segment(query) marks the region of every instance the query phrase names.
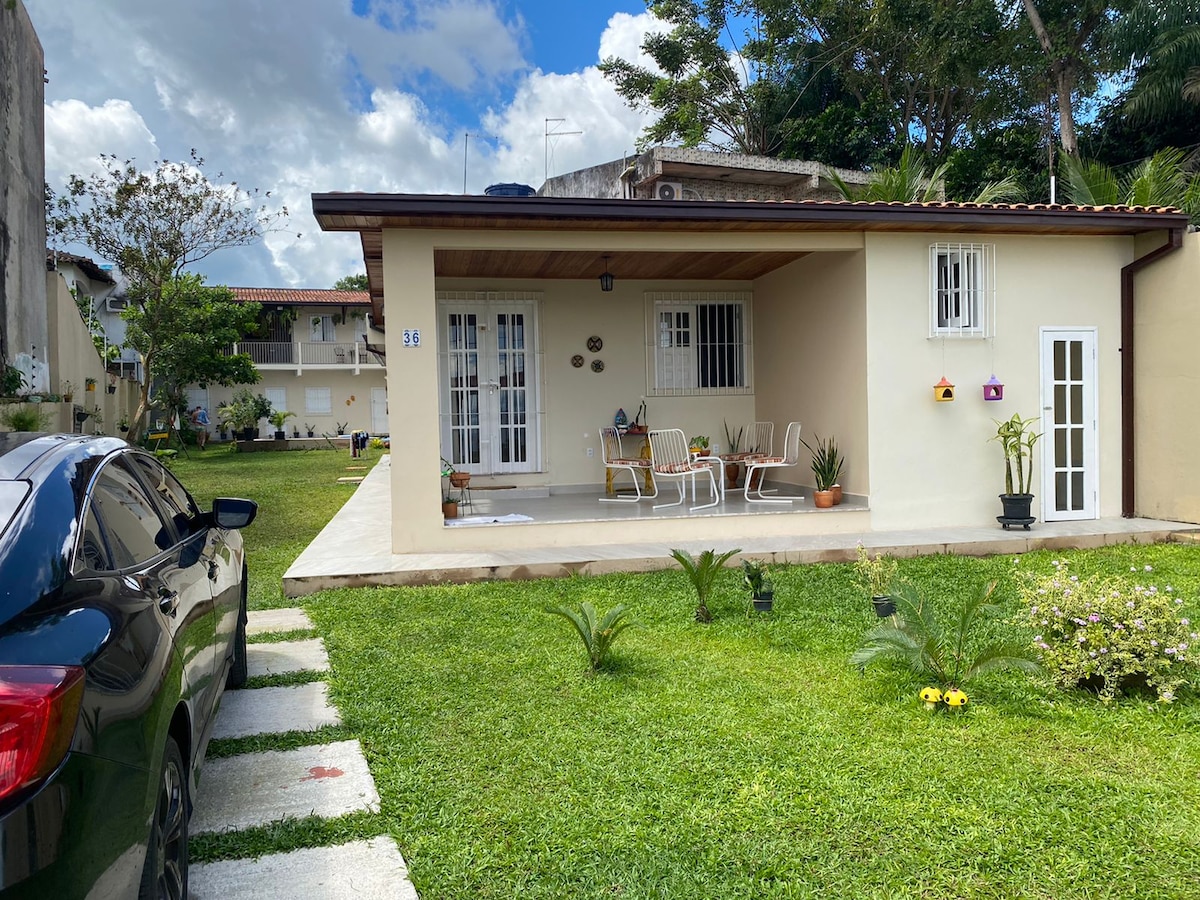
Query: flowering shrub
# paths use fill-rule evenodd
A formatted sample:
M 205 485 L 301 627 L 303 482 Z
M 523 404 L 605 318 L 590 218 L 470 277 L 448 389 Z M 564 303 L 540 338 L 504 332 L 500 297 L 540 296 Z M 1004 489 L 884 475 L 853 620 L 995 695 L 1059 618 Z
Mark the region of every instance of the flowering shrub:
M 1125 688 L 1142 681 L 1156 691 L 1161 702 L 1170 702 L 1200 656 L 1193 656 L 1192 644 L 1200 655 L 1200 638 L 1180 610 L 1182 602 L 1169 585 L 1161 590 L 1154 585 L 1133 584 L 1110 577 L 1072 575 L 1065 562 L 1055 561 L 1053 573 L 1030 577 L 1021 588 L 1028 609 L 1021 617 L 1036 631 L 1034 642 L 1043 666 L 1059 686 L 1096 685 L 1103 699 L 1112 699 Z M 1139 574 L 1151 572 L 1147 564 Z

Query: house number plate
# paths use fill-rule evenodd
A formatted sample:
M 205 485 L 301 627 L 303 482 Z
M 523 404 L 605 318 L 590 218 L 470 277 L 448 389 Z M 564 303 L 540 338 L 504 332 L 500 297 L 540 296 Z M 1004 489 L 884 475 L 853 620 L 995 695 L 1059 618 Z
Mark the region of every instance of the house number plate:
M 421 333 L 419 329 L 403 329 L 403 346 L 407 348 L 412 347 L 419 347 L 421 343 Z

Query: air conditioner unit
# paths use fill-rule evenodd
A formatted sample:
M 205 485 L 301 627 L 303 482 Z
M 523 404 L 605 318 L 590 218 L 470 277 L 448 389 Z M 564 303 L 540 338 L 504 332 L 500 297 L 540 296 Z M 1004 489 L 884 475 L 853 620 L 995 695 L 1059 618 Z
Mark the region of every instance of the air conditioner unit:
M 664 181 L 665 182 L 658 182 L 655 186 L 655 199 L 662 200 L 679 200 L 683 199 L 683 187 L 681 183 Z
M 129 302 L 127 298 L 122 296 L 112 296 L 106 299 L 106 307 L 109 312 L 119 312 L 128 308 Z

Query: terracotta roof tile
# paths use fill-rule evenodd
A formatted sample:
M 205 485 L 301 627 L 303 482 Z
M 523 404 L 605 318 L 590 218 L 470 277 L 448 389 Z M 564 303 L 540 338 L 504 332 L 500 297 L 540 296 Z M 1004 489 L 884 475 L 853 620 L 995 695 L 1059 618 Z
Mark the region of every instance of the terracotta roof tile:
M 267 305 L 307 305 L 370 306 L 370 299 L 368 291 L 344 291 L 328 289 L 233 287 L 229 288 L 240 302 L 256 302 Z

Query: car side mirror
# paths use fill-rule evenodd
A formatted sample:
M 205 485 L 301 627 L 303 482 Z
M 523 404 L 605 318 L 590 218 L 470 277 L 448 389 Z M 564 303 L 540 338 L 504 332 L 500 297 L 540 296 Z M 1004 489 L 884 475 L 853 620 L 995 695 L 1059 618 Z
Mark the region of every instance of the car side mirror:
M 218 498 L 213 501 L 212 508 L 213 523 L 218 527 L 228 529 L 239 529 L 250 525 L 255 519 L 258 508 L 257 503 L 251 500 L 235 498 Z

